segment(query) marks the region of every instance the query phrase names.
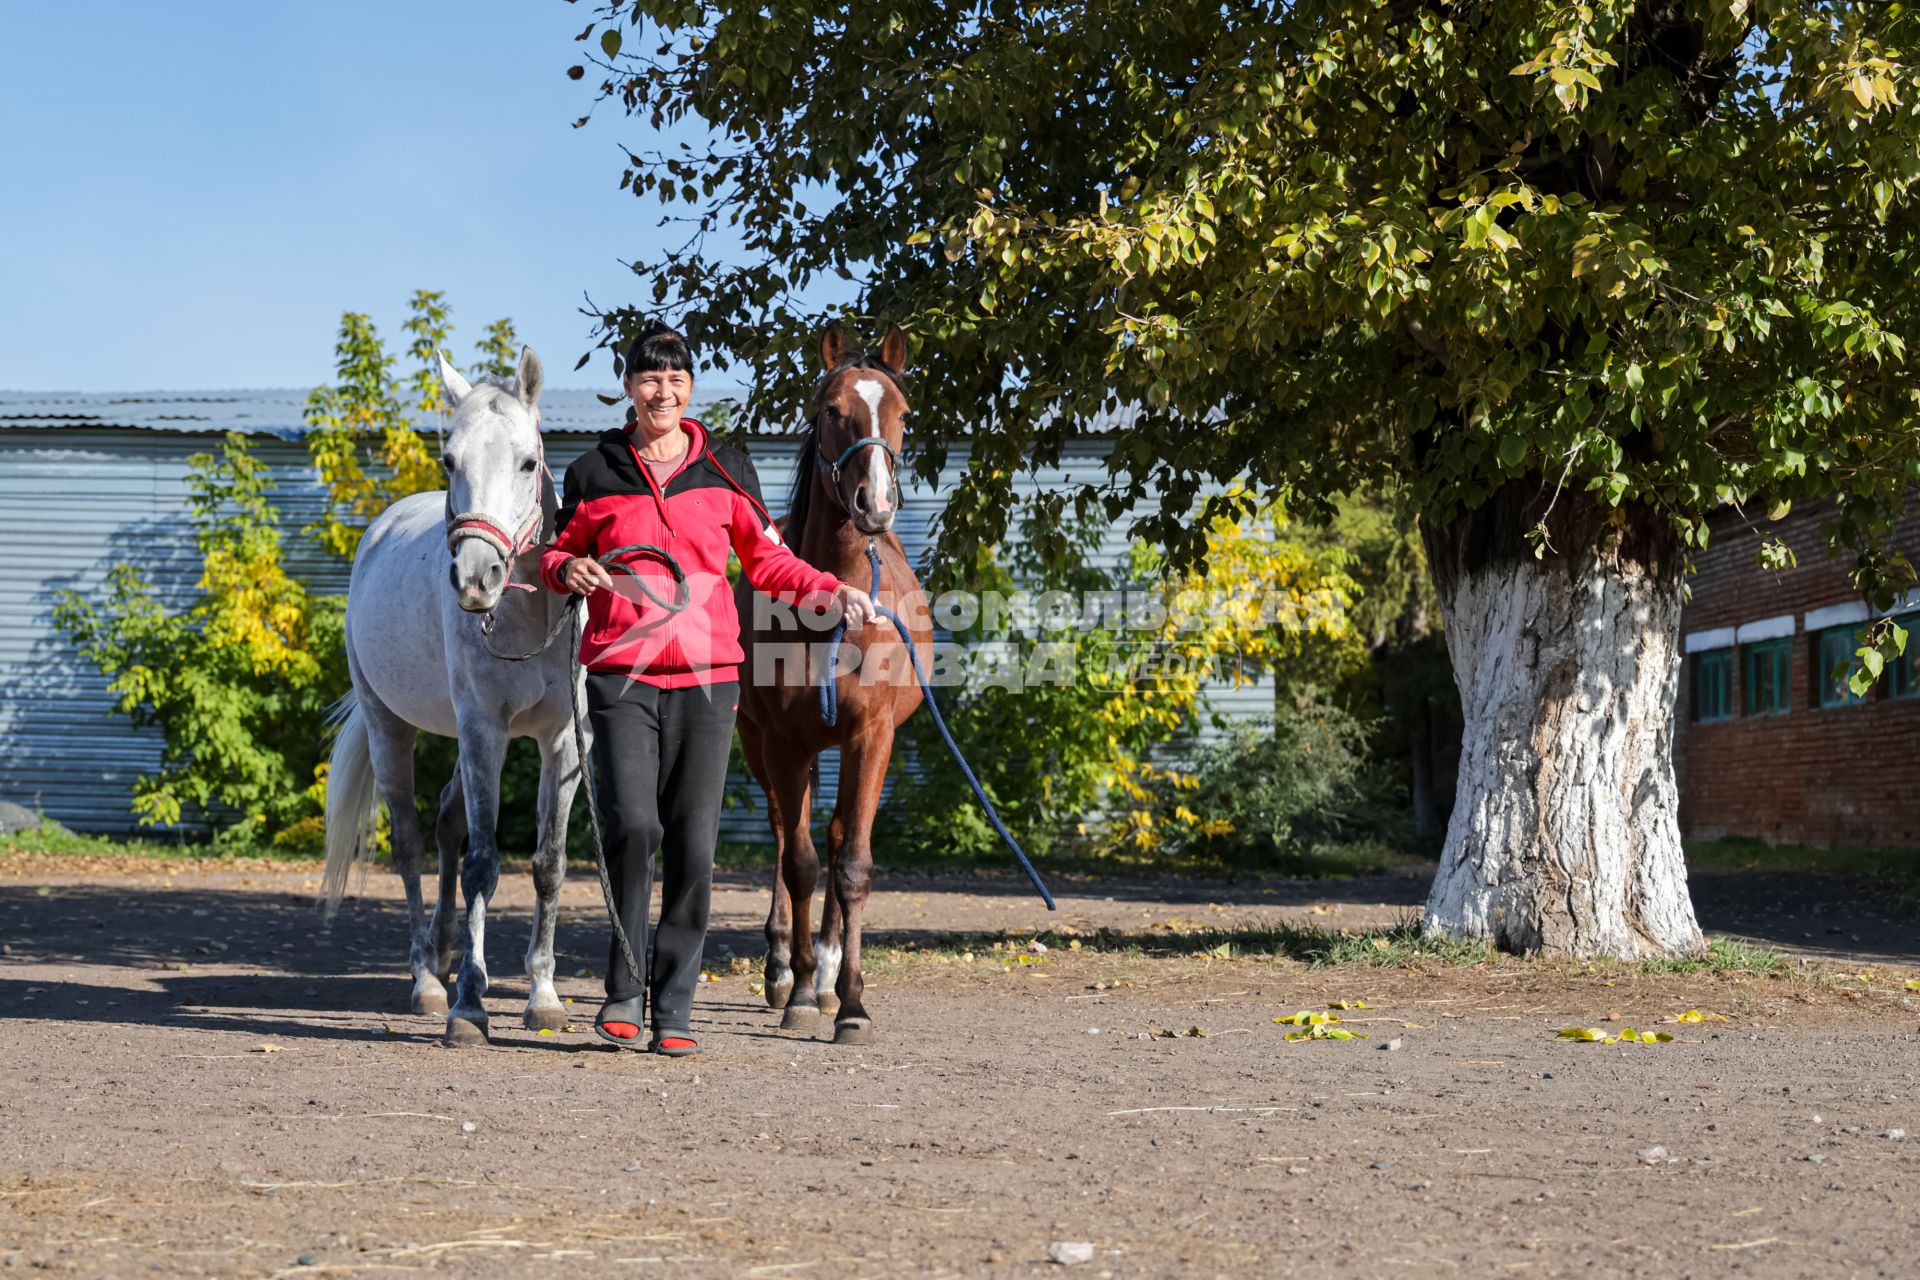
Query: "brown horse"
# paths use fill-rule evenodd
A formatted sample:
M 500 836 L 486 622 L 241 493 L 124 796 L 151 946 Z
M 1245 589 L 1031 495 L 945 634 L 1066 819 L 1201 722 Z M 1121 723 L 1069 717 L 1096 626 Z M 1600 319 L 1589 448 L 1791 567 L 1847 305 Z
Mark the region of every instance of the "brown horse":
M 884 620 L 846 634 L 838 667 L 836 723 L 824 723 L 818 686 L 827 632 L 798 632 L 769 611 L 742 580 L 737 592 L 745 657 L 738 725 L 745 757 L 768 798 L 777 862 L 768 924 L 765 996 L 771 1008 L 784 1009 L 783 1029 L 812 1030 L 818 1013 L 836 1014 L 836 1043 L 870 1041 L 873 1026 L 863 1001 L 860 933 L 873 870 L 871 832 L 897 729 L 923 701 L 902 637 Z M 822 339 L 823 374 L 812 393 L 808 428 L 782 535 L 802 559 L 865 590 L 872 584 L 869 544 L 878 552 L 882 571 L 875 599 L 902 616 L 925 670 L 932 670 L 932 629 L 923 594 L 893 527 L 898 501 L 897 466 L 908 405 L 901 378 L 906 339 L 897 327 L 890 329 L 877 354 L 847 349 L 838 323 L 827 326 Z M 819 752 L 840 748 L 840 783 L 828 835 L 827 877 L 817 951 L 810 933 L 810 910 L 820 868 L 811 833 L 811 778 Z M 794 661 L 797 638 L 811 660 Z

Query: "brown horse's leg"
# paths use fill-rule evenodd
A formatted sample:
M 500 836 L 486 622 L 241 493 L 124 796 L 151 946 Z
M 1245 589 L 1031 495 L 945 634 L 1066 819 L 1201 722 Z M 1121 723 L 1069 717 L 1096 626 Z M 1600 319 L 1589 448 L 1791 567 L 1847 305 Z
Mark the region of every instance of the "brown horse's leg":
M 818 949 L 818 963 L 814 980 L 814 989 L 820 1013 L 833 1017 L 839 1009 L 838 981 L 844 949 L 844 914 L 839 896 L 834 887 L 834 878 L 844 844 L 846 802 L 846 752 L 842 748 L 841 792 L 828 826 L 828 853 L 826 867 L 828 886 L 823 898 Z
M 771 1008 L 788 1010 L 783 1026 L 811 1027 L 816 1010 L 810 984 L 815 960 L 810 932 L 811 900 L 818 877 L 818 860 L 810 834 L 811 762 L 803 752 L 783 752 L 770 746 L 757 732 L 750 733 L 742 721 L 742 747 L 767 796 L 776 847 L 776 865 L 771 906 L 766 926 L 765 998 Z
M 841 790 L 835 814 L 841 821 L 832 857 L 829 896 L 837 902 L 844 950 L 836 987 L 838 998 L 835 1043 L 866 1044 L 872 1037 L 872 1024 L 863 1003 L 864 984 L 860 960 L 864 909 L 871 887 L 873 867 L 871 832 L 891 754 L 895 727 L 888 721 L 864 727 L 842 750 Z

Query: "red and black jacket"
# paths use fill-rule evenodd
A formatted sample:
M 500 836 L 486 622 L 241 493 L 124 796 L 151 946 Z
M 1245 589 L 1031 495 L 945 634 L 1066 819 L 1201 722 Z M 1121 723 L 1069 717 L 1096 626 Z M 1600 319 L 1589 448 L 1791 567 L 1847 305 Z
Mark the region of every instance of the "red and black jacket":
M 594 448 L 567 467 L 558 519 L 559 535 L 541 556 L 541 579 L 554 592 L 567 590 L 558 575 L 572 556 L 596 556 L 630 544 L 651 544 L 669 553 L 685 572 L 689 606 L 675 614 L 650 601 L 630 575 L 615 571 L 613 588 L 589 595 L 580 659 L 592 671 L 618 670 L 657 687 L 676 688 L 736 680 L 741 660 L 740 622 L 726 575 L 730 548 L 738 557 L 747 580 L 760 592 L 787 602 L 825 608 L 840 579 L 803 562 L 783 542 L 766 513 L 754 467 L 743 452 L 728 446 L 711 447 L 706 429 L 694 419 L 681 420 L 692 441 L 681 465 L 662 489 L 640 461 L 628 430 L 607 430 Z M 626 558 L 656 597 L 673 601 L 679 589 L 666 565 L 653 555 Z

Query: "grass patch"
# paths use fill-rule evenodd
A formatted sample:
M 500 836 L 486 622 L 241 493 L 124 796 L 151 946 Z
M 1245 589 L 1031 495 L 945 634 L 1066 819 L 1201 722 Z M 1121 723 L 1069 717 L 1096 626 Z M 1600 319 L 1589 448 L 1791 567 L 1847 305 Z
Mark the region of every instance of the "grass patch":
M 1717 840 L 1690 842 L 1685 847 L 1689 871 L 1733 872 L 1742 871 L 1796 872 L 1850 877 L 1889 887 L 1905 911 L 1920 912 L 1920 850 L 1873 850 L 1853 848 L 1822 849 L 1800 844 L 1772 844 L 1756 838 L 1730 837 Z
M 1014 967 L 1048 963 L 1056 953 L 1090 954 L 1141 959 L 1261 959 L 1295 961 L 1316 969 L 1329 967 L 1390 968 L 1465 967 L 1526 961 L 1498 952 L 1485 943 L 1424 934 L 1418 916 L 1408 916 L 1387 928 L 1361 932 L 1288 925 L 1234 929 L 1191 929 L 1101 930 L 1069 934 L 1042 932 L 960 933 L 905 937 L 880 929 L 867 936 L 875 956 L 924 957 L 946 962 L 958 960 Z M 1607 974 L 1684 975 L 1787 975 L 1794 971 L 1787 958 L 1768 948 L 1729 938 L 1713 938 L 1701 956 L 1645 959 L 1634 963 L 1600 961 L 1574 967 L 1589 972 Z M 1035 954 L 1028 945 L 1036 940 L 1048 951 Z
M 149 839 L 127 839 L 73 832 L 47 818 L 36 828 L 0 837 L 0 855 L 88 858 L 139 858 L 166 861 L 231 862 L 243 859 L 260 859 L 293 863 L 314 860 L 312 855 L 266 844 L 255 846 L 219 845 L 206 841 L 192 841 L 160 836 Z
M 1027 850 L 1043 879 L 1053 876 L 1107 879 L 1189 878 L 1231 881 L 1255 881 L 1277 879 L 1324 879 L 1376 875 L 1411 868 L 1431 875 L 1434 862 L 1372 841 L 1317 847 L 1311 854 L 1261 861 L 1227 859 L 1122 850 L 1053 849 L 1043 854 Z M 983 855 L 953 853 L 909 845 L 888 845 L 876 838 L 876 866 L 881 875 L 890 870 L 945 875 L 1022 876 L 1010 852 L 1001 847 Z M 773 845 L 722 841 L 716 852 L 716 866 L 722 870 L 759 871 L 772 866 Z M 823 835 L 816 835 L 816 848 L 824 864 L 826 848 Z
M 1362 933 L 1338 932 L 1312 926 L 1282 925 L 1234 929 L 1174 928 L 1135 930 L 1104 929 L 1074 933 L 944 933 L 931 937 L 902 937 L 880 929 L 868 934 L 868 944 L 877 954 L 889 951 L 947 961 L 968 960 L 1007 964 L 1047 962 L 1055 953 L 1093 954 L 1143 959 L 1190 958 L 1290 960 L 1316 968 L 1343 965 L 1379 968 L 1474 965 L 1499 958 L 1483 944 L 1422 935 L 1417 919 L 1409 918 L 1386 929 Z M 1028 948 L 1032 940 L 1046 945 L 1047 953 L 1038 955 Z
M 1785 957 L 1770 948 L 1730 938 L 1718 937 L 1709 940 L 1705 954 L 1688 957 L 1656 957 L 1641 960 L 1629 967 L 1635 972 L 1645 974 L 1709 974 L 1714 975 L 1743 974 L 1775 974 L 1788 972 L 1791 966 Z

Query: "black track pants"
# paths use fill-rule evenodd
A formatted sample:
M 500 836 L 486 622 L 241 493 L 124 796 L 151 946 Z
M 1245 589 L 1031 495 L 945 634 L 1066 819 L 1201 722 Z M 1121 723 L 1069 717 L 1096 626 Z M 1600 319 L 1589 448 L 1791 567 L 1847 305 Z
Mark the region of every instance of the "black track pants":
M 593 739 L 591 751 L 608 868 L 623 926 L 640 967 L 640 984 L 649 994 L 654 1030 L 688 1030 L 710 911 L 713 863 L 739 688 L 737 682 L 668 690 L 631 680 L 625 673 L 588 673 L 586 681 Z M 605 991 L 611 1001 L 636 996 L 616 937 L 611 939 Z M 655 850 L 660 851 L 663 904 L 658 928 L 648 929 Z

